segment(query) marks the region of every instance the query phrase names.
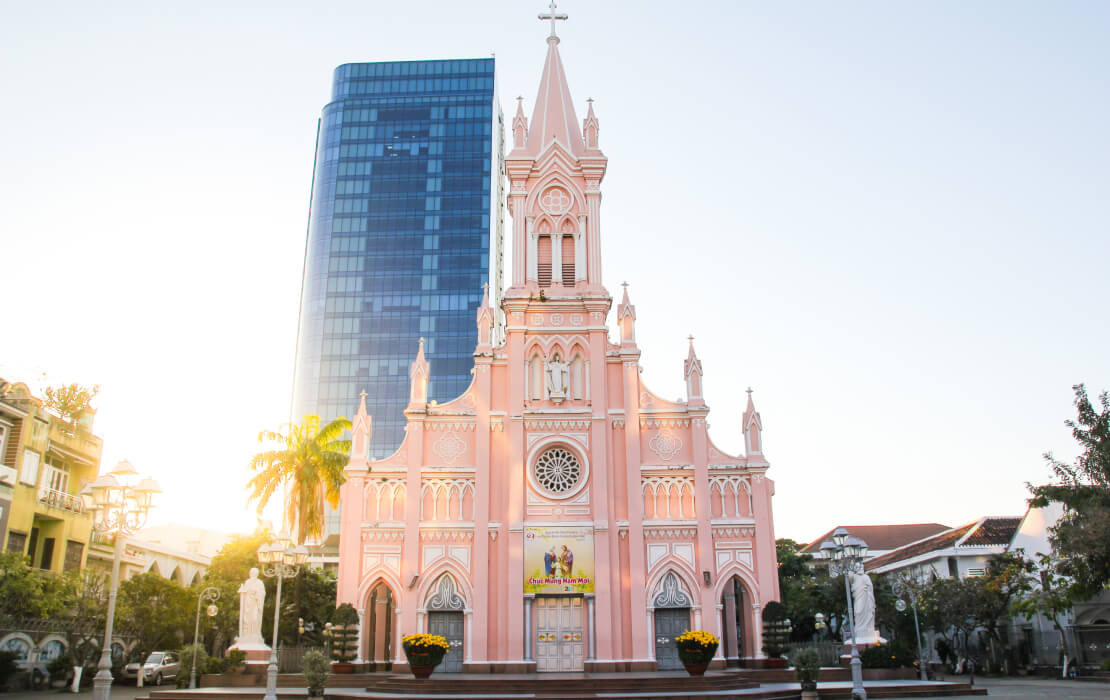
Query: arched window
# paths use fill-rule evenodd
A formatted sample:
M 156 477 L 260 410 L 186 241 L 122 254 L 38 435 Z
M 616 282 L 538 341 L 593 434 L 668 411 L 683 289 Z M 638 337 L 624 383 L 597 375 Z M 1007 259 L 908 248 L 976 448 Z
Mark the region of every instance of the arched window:
M 571 399 L 579 402 L 585 398 L 585 363 L 581 354 L 576 354 L 570 366 Z
M 550 287 L 552 279 L 552 243 L 551 236 L 539 236 L 537 243 L 537 280 L 540 287 Z
M 575 238 L 573 234 L 563 234 L 561 241 L 561 263 L 562 283 L 567 286 L 573 286 L 575 283 Z
M 539 353 L 536 353 L 531 360 L 529 381 L 530 387 L 530 395 L 532 400 L 542 400 L 544 397 L 544 371 L 543 360 Z

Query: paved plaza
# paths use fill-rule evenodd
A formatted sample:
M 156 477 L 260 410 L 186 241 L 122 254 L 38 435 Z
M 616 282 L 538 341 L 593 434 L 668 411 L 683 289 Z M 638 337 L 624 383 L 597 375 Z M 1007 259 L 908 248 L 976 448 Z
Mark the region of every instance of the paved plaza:
M 1104 699 L 1110 696 L 1110 684 L 1037 678 L 1002 678 L 976 677 L 975 686 L 987 688 L 991 698 L 1010 698 L 1023 700 L 1044 699 L 1060 700 L 1067 699 Z M 4 694 L 5 700 L 61 700 L 74 694 L 58 690 L 22 691 Z M 132 685 L 113 685 L 111 700 L 133 700 L 138 697 L 145 697 L 153 690 L 169 690 L 172 686 L 136 688 Z M 88 698 L 91 694 L 91 689 L 85 689 L 75 697 Z M 966 682 L 966 675 L 944 679 L 959 682 Z M 349 696 L 356 694 L 352 689 L 335 689 Z M 780 684 L 764 684 L 764 690 Z M 366 697 L 382 697 L 382 695 L 367 693 Z M 254 689 L 236 689 L 245 692 L 258 691 Z M 983 697 L 979 696 L 953 696 L 960 698 Z

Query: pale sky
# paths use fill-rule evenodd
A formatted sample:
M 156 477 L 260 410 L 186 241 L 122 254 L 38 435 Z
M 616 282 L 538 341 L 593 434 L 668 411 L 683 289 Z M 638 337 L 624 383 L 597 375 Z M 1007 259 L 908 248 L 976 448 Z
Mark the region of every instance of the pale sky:
M 593 96 L 609 167 L 602 206 L 603 278 L 613 294 L 626 279 L 637 311 L 645 381 L 664 398 L 680 397 L 687 334 L 693 333 L 704 368 L 712 438 L 725 450 L 742 450 L 739 422 L 749 384 L 763 418 L 777 536 L 810 540 L 838 523 L 962 522 L 1024 512 L 1025 481 L 1046 479 L 1042 451 L 1072 458 L 1076 448 L 1062 421 L 1073 416 L 1071 384 L 1085 381 L 1093 394 L 1110 387 L 1108 291 L 1110 162 L 1110 2 L 867 2 L 628 2 L 565 0 L 561 50 L 580 119 Z M 167 490 L 153 520 L 232 530 L 254 527 L 243 487 L 257 432 L 287 421 L 316 121 L 329 96 L 332 69 L 343 62 L 487 56 L 496 53 L 500 98 L 510 119 L 519 93 L 530 113 L 545 51 L 540 0 L 483 2 L 20 2 L 0 0 L 0 284 L 5 302 L 0 375 L 32 384 L 98 383 L 96 432 L 105 439 L 104 465 L 127 458 Z

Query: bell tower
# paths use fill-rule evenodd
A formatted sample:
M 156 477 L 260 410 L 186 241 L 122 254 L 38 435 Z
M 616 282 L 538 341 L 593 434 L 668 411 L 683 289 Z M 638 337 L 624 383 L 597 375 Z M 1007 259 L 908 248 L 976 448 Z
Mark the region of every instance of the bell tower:
M 512 123 L 514 149 L 506 156 L 506 168 L 510 181 L 509 208 L 513 222 L 512 250 L 513 262 L 511 287 L 507 294 L 542 294 L 543 298 L 566 296 L 593 296 L 606 293 L 602 286 L 600 251 L 600 183 L 605 174 L 607 160 L 598 147 L 599 124 L 591 99 L 586 120 L 578 121 L 558 48 L 560 41 L 555 32 L 555 21 L 567 18 L 553 9 L 539 17 L 552 23 L 546 58 L 531 119 L 525 119 L 522 100 Z

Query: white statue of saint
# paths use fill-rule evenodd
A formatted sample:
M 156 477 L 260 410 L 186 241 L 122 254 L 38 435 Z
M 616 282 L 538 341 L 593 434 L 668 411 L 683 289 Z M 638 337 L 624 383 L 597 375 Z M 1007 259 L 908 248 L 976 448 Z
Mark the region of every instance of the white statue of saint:
M 872 579 L 865 573 L 855 572 L 849 575 L 853 600 L 854 634 L 857 644 L 880 644 L 885 642 L 875 629 L 875 602 Z
M 566 398 L 569 382 L 569 366 L 560 357 L 557 353 L 547 364 L 546 381 L 547 389 L 549 398 L 557 403 Z
M 249 572 L 249 578 L 239 587 L 238 591 L 240 598 L 239 621 L 239 634 L 235 647 L 242 648 L 246 645 L 265 645 L 261 632 L 263 608 L 266 593 L 264 583 L 259 577 L 259 569 L 251 568 Z

